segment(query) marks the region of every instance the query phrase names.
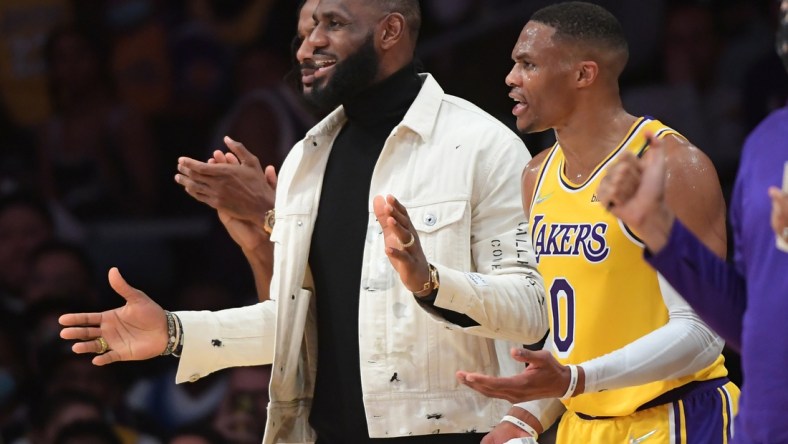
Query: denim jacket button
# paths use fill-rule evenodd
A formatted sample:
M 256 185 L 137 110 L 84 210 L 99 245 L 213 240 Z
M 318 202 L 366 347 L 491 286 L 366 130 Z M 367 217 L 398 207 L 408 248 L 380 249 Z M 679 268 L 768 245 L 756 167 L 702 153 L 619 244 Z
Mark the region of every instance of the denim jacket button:
M 437 218 L 435 215 L 431 214 L 426 214 L 424 217 L 424 223 L 428 226 L 434 226 L 437 222 Z

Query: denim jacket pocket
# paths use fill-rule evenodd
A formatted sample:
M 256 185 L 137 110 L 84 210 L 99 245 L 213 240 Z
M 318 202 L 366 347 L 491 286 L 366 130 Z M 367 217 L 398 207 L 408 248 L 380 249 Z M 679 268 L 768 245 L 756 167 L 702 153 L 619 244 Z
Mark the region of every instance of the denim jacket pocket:
M 470 266 L 470 220 L 469 203 L 465 200 L 437 202 L 413 207 L 407 207 L 411 221 L 418 234 L 423 249 L 428 260 L 436 261 L 445 265 L 460 268 Z
M 425 233 L 433 233 L 462 219 L 465 213 L 468 203 L 465 201 L 446 201 L 412 207 L 407 208 L 413 225 L 417 231 Z

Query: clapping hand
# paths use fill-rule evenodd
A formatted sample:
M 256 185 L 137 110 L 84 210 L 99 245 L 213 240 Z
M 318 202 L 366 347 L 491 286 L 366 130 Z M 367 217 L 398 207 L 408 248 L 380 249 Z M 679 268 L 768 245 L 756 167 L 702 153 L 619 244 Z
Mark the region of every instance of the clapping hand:
M 178 162 L 178 173 L 175 177 L 175 181 L 182 186 L 190 196 L 233 218 L 250 221 L 261 227 L 266 211 L 273 208 L 277 178 L 273 166 L 268 165 L 264 171 L 257 158 L 240 143 L 225 136 L 224 140 L 230 152 L 215 151 L 212 158 L 204 162 L 182 156 Z

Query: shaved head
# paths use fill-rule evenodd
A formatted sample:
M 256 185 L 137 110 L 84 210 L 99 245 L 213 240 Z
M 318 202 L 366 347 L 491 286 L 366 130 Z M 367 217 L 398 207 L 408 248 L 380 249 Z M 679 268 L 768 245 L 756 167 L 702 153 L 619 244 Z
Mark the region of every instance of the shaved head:
M 404 17 L 413 39 L 416 40 L 420 29 L 422 20 L 421 16 L 420 3 L 418 0 L 372 0 L 372 2 L 378 6 L 381 11 L 392 13 L 396 12 L 402 14 Z
M 628 57 L 628 44 L 621 25 L 614 15 L 602 7 L 594 4 L 576 1 L 571 1 L 548 6 L 536 11 L 529 20 L 544 24 L 556 30 L 552 40 L 561 43 L 567 43 L 580 49 L 584 56 L 595 55 L 607 58 L 615 65 L 616 71 L 620 74 L 626 64 Z

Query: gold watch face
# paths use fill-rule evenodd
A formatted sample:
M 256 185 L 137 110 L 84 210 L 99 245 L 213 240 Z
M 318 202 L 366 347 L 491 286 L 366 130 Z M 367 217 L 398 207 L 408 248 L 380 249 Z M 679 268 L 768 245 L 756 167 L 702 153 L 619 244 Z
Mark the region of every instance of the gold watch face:
M 265 215 L 264 225 L 264 229 L 269 235 L 272 231 L 275 223 L 275 212 L 272 208 L 272 210 L 267 211 Z

